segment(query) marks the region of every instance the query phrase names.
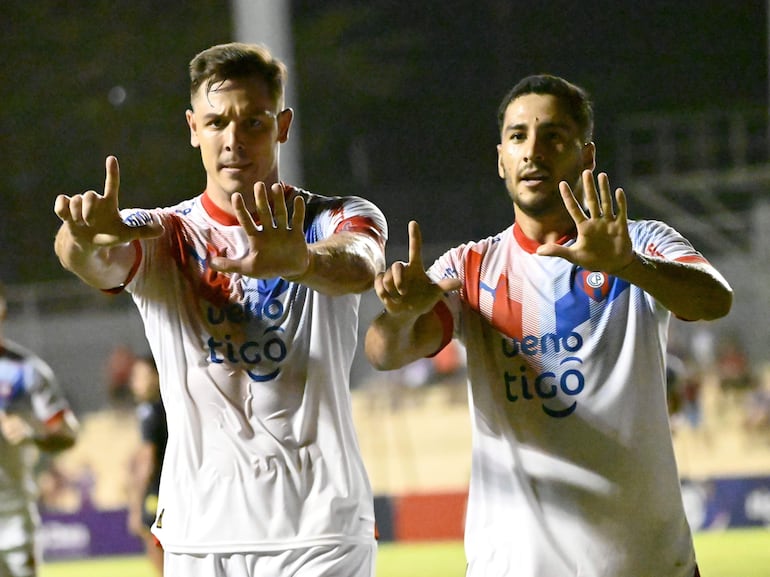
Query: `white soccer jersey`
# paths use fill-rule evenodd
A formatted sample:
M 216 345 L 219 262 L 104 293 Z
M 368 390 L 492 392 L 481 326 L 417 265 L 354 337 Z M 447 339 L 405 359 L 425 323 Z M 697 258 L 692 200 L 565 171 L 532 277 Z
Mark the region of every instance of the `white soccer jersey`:
M 178 553 L 216 553 L 282 550 L 322 543 L 372 543 L 374 534 L 373 498 L 352 423 L 348 378 L 357 342 L 359 294 L 330 297 L 281 278 L 262 280 L 209 270 L 207 260 L 213 254 L 242 259 L 248 252 L 247 237 L 235 218 L 217 209 L 205 194 L 166 210 L 123 212 L 126 221 L 146 219 L 149 212 L 166 227 L 161 238 L 142 242 L 137 272 L 127 285 L 143 318 L 147 338 L 160 370 L 162 397 L 166 408 L 169 437 L 163 466 L 157 518 L 153 530 L 166 551 Z M 310 244 L 343 230 L 371 236 L 384 251 L 386 224 L 383 215 L 372 203 L 356 197 L 323 197 L 288 187 L 288 206 L 294 194 L 302 194 L 306 203 L 305 236 Z
M 465 537 L 470 577 L 516 575 L 520 577 L 598 577 L 641 576 L 692 577 L 695 562 L 692 542 L 680 495 L 678 473 L 669 431 L 664 376 L 666 337 L 670 314 L 644 291 L 619 278 L 582 269 L 561 258 L 535 255 L 536 245 L 514 224 L 499 235 L 451 249 L 433 264 L 428 274 L 435 280 L 449 276 L 463 280 L 460 291 L 447 295 L 443 315 L 467 350 L 473 440 L 472 467 Z M 706 262 L 675 230 L 657 221 L 641 221 L 628 224 L 635 251 L 672 260 Z
M 0 345 L 0 410 L 18 415 L 30 422 L 48 423 L 70 409 L 50 366 L 29 350 L 6 339 Z M 35 448 L 27 443 L 12 445 L 0 434 L 0 536 L 0 549 L 7 549 L 19 546 L 31 538 L 30 525 L 33 520 L 37 520 L 36 498 L 37 488 L 33 473 L 37 455 Z M 27 531 L 14 530 L 23 525 L 8 523 L 7 518 L 25 517 Z

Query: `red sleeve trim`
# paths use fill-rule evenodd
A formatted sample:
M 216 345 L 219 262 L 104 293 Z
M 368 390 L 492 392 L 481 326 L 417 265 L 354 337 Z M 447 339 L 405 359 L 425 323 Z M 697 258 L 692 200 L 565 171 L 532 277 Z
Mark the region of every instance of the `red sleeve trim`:
M 65 414 L 67 411 L 67 409 L 62 409 L 46 420 L 44 424 L 47 429 L 56 428 L 64 419 Z
M 102 289 L 102 292 L 113 295 L 121 293 L 125 287 L 134 277 L 138 269 L 142 259 L 142 249 L 140 241 L 138 239 L 131 242 L 135 248 L 135 259 L 125 281 L 120 286 L 107 289 Z
M 371 218 L 359 215 L 343 219 L 335 229 L 335 233 L 340 232 L 362 233 L 372 238 L 382 247 L 386 244 L 382 232 Z
M 700 256 L 692 255 L 684 256 L 679 258 L 673 259 L 676 262 L 687 263 L 710 264 L 704 257 Z
M 434 352 L 426 357 L 429 358 L 436 356 L 441 350 L 449 344 L 453 337 L 453 326 L 454 324 L 451 312 L 444 301 L 439 301 L 435 306 L 433 310 L 437 315 L 442 326 L 442 339 L 440 345 L 435 352 Z
M 674 259 L 675 262 L 688 263 L 703 264 L 711 266 L 708 260 L 701 256 L 695 255 L 690 255 Z M 681 321 L 686 322 L 696 322 L 692 319 L 689 319 L 675 315 L 673 316 Z

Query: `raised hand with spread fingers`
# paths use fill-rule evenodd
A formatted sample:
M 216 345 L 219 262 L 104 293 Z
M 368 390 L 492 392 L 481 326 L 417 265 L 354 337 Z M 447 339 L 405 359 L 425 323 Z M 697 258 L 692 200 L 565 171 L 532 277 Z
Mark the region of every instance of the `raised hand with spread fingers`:
M 235 272 L 255 278 L 272 278 L 280 276 L 290 280 L 302 277 L 308 271 L 310 264 L 310 257 L 303 229 L 305 213 L 305 204 L 303 198 L 298 195 L 294 197 L 291 219 L 288 214 L 284 185 L 279 183 L 273 184 L 269 191 L 263 182 L 259 182 L 254 185 L 253 193 L 256 206 L 256 219 L 248 212 L 243 196 L 238 192 L 231 197 L 232 207 L 238 221 L 248 236 L 250 253 L 242 259 L 233 259 L 222 257 L 211 257 L 210 264 L 213 269 L 224 272 Z

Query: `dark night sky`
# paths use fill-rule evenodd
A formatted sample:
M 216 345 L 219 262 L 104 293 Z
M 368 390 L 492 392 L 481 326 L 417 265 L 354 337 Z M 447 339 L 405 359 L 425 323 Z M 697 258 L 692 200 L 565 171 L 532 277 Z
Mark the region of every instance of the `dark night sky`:
M 495 110 L 505 91 L 522 76 L 536 72 L 554 72 L 586 87 L 595 99 L 600 169 L 613 170 L 614 124 L 625 115 L 645 111 L 689 111 L 767 106 L 767 21 L 765 4 L 759 1 L 673 0 L 566 2 L 525 2 L 497 0 L 392 1 L 372 2 L 292 0 L 299 115 L 305 186 L 320 193 L 362 193 L 378 203 L 390 220 L 393 242 L 402 241 L 409 217 L 425 221 L 424 234 L 440 243 L 495 232 L 510 221 L 510 209 L 495 170 Z M 97 1 L 74 9 L 69 2 L 9 0 L 0 17 L 0 45 L 6 61 L 0 88 L 0 244 L 0 275 L 7 284 L 65 278 L 52 252 L 52 239 L 58 224 L 52 210 L 54 196 L 102 186 L 104 155 L 118 153 L 134 205 L 154 206 L 172 203 L 201 191 L 203 175 L 196 152 L 190 148 L 183 116 L 187 98 L 186 63 L 200 48 L 232 39 L 228 12 L 210 1 L 161 4 L 144 0 Z M 349 156 L 354 147 L 369 160 L 368 180 L 355 179 Z M 120 85 L 127 89 L 126 104 L 115 108 L 107 99 L 110 88 Z

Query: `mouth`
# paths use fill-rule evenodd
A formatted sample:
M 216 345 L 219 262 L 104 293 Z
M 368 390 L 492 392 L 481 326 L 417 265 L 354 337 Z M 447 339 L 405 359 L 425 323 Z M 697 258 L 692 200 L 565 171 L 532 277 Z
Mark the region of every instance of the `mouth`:
M 528 171 L 522 172 L 519 176 L 519 181 L 526 186 L 533 187 L 541 185 L 542 183 L 550 181 L 550 175 L 546 171 L 539 170 L 535 171 Z
M 248 169 L 252 165 L 249 163 L 243 163 L 234 162 L 230 163 L 221 163 L 219 167 L 221 171 L 235 173 L 242 172 Z

